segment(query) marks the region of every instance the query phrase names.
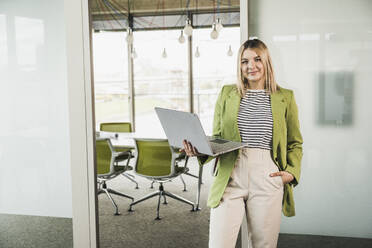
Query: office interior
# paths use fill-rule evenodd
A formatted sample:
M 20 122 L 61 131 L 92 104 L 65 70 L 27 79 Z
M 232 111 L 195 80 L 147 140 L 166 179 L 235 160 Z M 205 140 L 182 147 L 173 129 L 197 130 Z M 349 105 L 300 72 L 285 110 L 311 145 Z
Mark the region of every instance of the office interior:
M 180 1 L 158 0 L 54 0 L 50 1 L 2 0 L 0 4 L 0 77 L 2 112 L 0 152 L 0 247 L 207 247 L 209 212 L 206 201 L 213 176 L 213 163 L 208 164 L 203 170 L 200 200 L 200 211 L 190 212 L 190 207 L 171 198 L 160 206 L 161 221 L 155 221 L 157 200 L 149 200 L 134 206 L 134 212 L 127 212 L 131 200 L 113 196 L 122 215 L 114 216 L 115 210 L 110 200 L 103 193 L 97 197 L 97 173 L 95 165 L 95 143 L 101 122 L 130 122 L 133 131 L 141 137 L 152 138 L 165 137 L 154 111 L 155 106 L 193 112 L 198 115 L 207 134 L 211 134 L 214 104 L 222 85 L 235 83 L 238 47 L 248 38 L 257 37 L 267 44 L 272 57 L 277 81 L 282 87 L 294 90 L 298 107 L 301 130 L 304 139 L 301 181 L 294 190 L 296 205 L 296 217 L 282 217 L 278 247 L 372 247 L 372 199 L 371 170 L 368 154 L 372 154 L 370 127 L 372 122 L 369 98 L 372 58 L 372 2 L 368 0 L 293 1 L 287 0 L 186 0 Z M 140 185 L 138 190 L 130 179 L 120 176 L 106 183 L 110 187 L 137 199 L 157 189 L 158 183 L 151 189 L 151 181 L 128 171 Z M 194 202 L 197 198 L 198 179 L 191 176 L 183 176 L 188 191 L 183 192 L 183 184 L 179 177 L 164 185 L 164 189 Z M 188 163 L 191 175 L 199 175 L 198 162 L 192 157 Z M 246 237 L 240 235 L 236 247 L 250 247 Z M 186 27 L 188 20 L 192 28 L 192 35 L 187 35 Z M 129 164 L 134 166 L 135 158 Z

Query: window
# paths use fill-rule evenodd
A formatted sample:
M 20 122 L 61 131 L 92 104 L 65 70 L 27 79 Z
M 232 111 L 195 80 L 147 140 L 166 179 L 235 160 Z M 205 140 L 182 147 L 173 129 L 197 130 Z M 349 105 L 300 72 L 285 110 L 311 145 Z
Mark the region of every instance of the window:
M 231 27 L 229 28 L 223 28 L 220 32 L 218 39 L 214 40 L 210 38 L 211 29 L 199 29 L 194 31 L 193 42 L 193 65 L 194 87 L 194 111 L 199 115 L 204 129 L 207 135 L 211 135 L 213 122 L 214 108 L 218 95 L 223 85 L 236 83 L 237 72 L 237 54 L 240 44 L 240 27 Z M 201 57 L 195 58 L 196 47 L 198 48 Z M 229 48 L 230 45 L 233 53 L 231 57 L 227 55 Z
M 93 33 L 93 51 L 95 92 L 95 110 L 96 124 L 103 122 L 129 121 L 128 87 L 128 64 L 126 36 L 126 32 L 101 32 L 97 33 Z
M 184 111 L 189 111 L 188 59 L 187 55 L 188 49 L 187 41 L 181 44 L 178 40 L 181 30 L 154 30 L 150 31 L 137 31 L 133 33 L 133 45 L 136 55 L 133 61 L 134 82 L 135 130 L 143 137 L 161 136 L 163 130 L 154 110 L 156 106 Z M 236 83 L 237 52 L 240 44 L 240 27 L 224 27 L 220 32 L 218 39 L 214 40 L 210 38 L 211 28 L 194 29 L 193 36 L 193 49 L 192 53 L 194 92 L 194 112 L 198 114 L 205 130 L 208 135 L 212 135 L 212 127 L 214 108 L 218 94 L 223 85 Z M 96 123 L 120 121 L 129 121 L 128 78 L 128 58 L 126 36 L 126 32 L 95 32 L 93 36 L 94 73 L 95 81 Z M 195 57 L 196 46 L 199 50 L 200 57 Z M 231 45 L 232 56 L 227 56 Z M 166 57 L 162 57 L 165 51 Z
M 163 132 L 162 128 L 154 110 L 156 106 L 186 111 L 189 110 L 187 74 L 188 74 L 187 61 L 187 42 L 182 44 L 178 42 L 180 30 L 162 30 L 160 31 L 142 31 L 134 32 L 134 46 L 138 56 L 134 61 L 135 108 L 136 127 L 136 131 L 144 135 L 151 136 L 156 135 Z M 167 57 L 163 59 L 162 55 L 165 47 Z

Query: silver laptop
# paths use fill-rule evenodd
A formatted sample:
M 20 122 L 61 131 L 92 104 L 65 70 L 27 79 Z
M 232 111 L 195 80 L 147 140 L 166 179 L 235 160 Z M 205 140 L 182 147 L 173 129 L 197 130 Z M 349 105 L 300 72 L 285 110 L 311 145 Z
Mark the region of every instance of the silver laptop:
M 178 148 L 183 148 L 183 140 L 187 140 L 196 148 L 199 153 L 215 156 L 235 150 L 247 145 L 244 143 L 215 138 L 206 136 L 199 119 L 197 115 L 192 113 L 156 107 L 154 107 L 171 147 Z

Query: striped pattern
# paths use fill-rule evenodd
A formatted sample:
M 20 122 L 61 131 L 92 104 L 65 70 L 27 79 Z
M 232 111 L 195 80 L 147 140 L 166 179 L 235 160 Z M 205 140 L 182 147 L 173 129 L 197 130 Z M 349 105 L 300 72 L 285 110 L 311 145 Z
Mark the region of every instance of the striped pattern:
M 245 96 L 241 99 L 240 106 L 237 120 L 238 122 L 238 126 L 242 142 L 247 143 L 249 148 L 258 148 L 270 150 L 272 149 L 272 137 L 273 121 L 271 107 L 270 96 L 265 93 L 265 90 L 248 90 Z

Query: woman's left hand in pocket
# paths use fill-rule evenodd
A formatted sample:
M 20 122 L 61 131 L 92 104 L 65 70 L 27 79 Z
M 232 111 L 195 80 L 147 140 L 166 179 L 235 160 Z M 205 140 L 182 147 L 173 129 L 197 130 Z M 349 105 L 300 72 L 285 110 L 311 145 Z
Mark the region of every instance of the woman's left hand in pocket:
M 271 173 L 270 176 L 273 177 L 280 176 L 283 182 L 283 184 L 286 184 L 290 182 L 294 179 L 294 177 L 291 173 L 284 171 L 279 171 L 277 172 Z

